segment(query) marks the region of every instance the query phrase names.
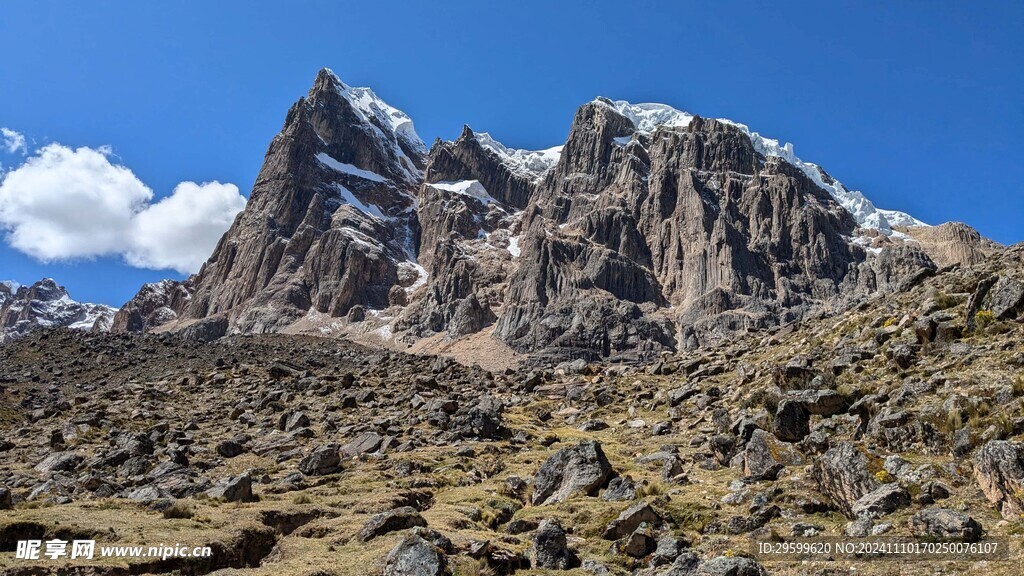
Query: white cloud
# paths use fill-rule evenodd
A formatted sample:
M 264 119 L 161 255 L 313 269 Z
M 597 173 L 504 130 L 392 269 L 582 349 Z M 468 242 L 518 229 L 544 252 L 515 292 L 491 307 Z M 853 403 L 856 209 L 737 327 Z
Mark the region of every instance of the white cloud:
M 2 136 L 2 143 L 0 143 L 0 147 L 12 154 L 20 151 L 23 154 L 27 153 L 27 149 L 26 140 L 24 135 L 6 127 L 0 127 L 0 136 Z
M 126 255 L 127 262 L 135 266 L 149 268 L 171 268 L 185 272 L 197 271 L 213 250 L 217 242 L 231 224 L 236 214 L 244 208 L 246 202 L 234 184 L 222 184 L 216 181 L 202 184 L 183 182 L 176 186 L 171 196 L 164 198 L 136 215 L 131 232 L 131 246 Z
M 6 242 L 14 248 L 43 262 L 121 255 L 132 266 L 158 269 L 171 268 L 183 273 L 194 273 L 209 255 L 237 213 L 244 207 L 245 201 L 234 184 L 184 182 L 175 187 L 172 195 L 153 203 L 153 192 L 126 167 L 110 163 L 110 148 L 93 149 L 85 147 L 74 149 L 55 143 L 40 149 L 22 165 L 5 174 L 0 185 L 0 227 L 7 231 Z

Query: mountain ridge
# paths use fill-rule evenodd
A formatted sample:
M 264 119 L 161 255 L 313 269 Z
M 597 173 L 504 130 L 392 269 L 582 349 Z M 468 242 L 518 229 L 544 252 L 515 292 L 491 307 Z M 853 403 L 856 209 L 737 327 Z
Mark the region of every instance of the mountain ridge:
M 128 302 L 115 320 L 115 330 L 188 329 L 207 339 L 230 333 L 289 331 L 331 334 L 402 347 L 442 332 L 451 340 L 482 332 L 523 353 L 596 356 L 650 354 L 699 344 L 704 339 L 788 322 L 803 315 L 849 305 L 871 292 L 888 290 L 936 267 L 923 242 L 911 241 L 903 230 L 924 224 L 904 213 L 877 209 L 862 193 L 849 190 L 818 166 L 797 159 L 791 145 L 769 139 L 732 120 L 709 120 L 665 105 L 596 99 L 579 107 L 565 144 L 538 151 L 509 149 L 488 134 L 465 127 L 456 141 L 436 141 L 428 150 L 416 134 L 412 119 L 365 89 L 349 87 L 327 68 L 318 74 L 311 91 L 290 108 L 281 133 L 273 139 L 248 204 L 198 274 L 174 287 L 190 294 L 173 302 Z M 140 322 L 143 309 L 172 311 Z

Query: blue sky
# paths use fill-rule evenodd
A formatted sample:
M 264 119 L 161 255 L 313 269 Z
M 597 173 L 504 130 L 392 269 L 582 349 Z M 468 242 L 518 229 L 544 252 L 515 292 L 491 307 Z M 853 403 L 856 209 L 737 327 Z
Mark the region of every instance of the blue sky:
M 271 138 L 280 128 L 288 107 L 308 90 L 319 67 L 330 67 L 350 85 L 371 86 L 385 100 L 411 115 L 423 140 L 456 137 L 465 122 L 513 147 L 544 148 L 563 142 L 576 107 L 598 95 L 627 100 L 663 102 L 696 114 L 734 119 L 765 135 L 793 143 L 800 158 L 820 164 L 850 187 L 864 191 L 879 207 L 904 210 L 929 223 L 961 219 L 1003 244 L 1024 240 L 1024 194 L 1018 173 L 1024 162 L 1019 136 L 1024 128 L 1024 2 L 886 2 L 352 2 L 69 2 L 7 0 L 0 5 L 0 125 L 25 135 L 29 151 L 54 141 L 71 148 L 110 146 L 109 161 L 127 167 L 160 200 L 183 181 L 233 183 L 247 196 Z M 145 281 L 182 276 L 176 271 L 135 268 L 116 256 L 45 264 L 4 244 L 0 246 L 0 278 L 29 282 L 47 275 L 68 286 L 74 298 L 120 305 Z M 0 163 L 8 172 L 26 160 L 24 151 L 0 151 Z

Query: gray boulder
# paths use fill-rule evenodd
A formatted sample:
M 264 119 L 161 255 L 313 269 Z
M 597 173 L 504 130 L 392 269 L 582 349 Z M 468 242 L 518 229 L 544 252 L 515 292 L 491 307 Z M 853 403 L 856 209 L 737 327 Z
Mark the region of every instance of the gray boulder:
M 655 525 L 659 524 L 662 520 L 660 516 L 647 502 L 641 501 L 629 507 L 621 513 L 616 519 L 609 523 L 601 537 L 608 540 L 617 540 L 626 536 L 633 532 L 642 524 Z
M 446 557 L 443 551 L 417 534 L 411 534 L 388 553 L 383 574 L 385 576 L 447 576 L 451 574 Z
M 748 478 L 762 480 L 774 480 L 786 466 L 801 465 L 805 463 L 805 458 L 794 446 L 780 440 L 776 436 L 758 428 L 752 435 L 743 454 L 743 472 Z
M 222 480 L 215 486 L 205 493 L 212 498 L 222 498 L 229 502 L 249 502 L 257 500 L 252 492 L 252 486 L 251 477 L 247 474 L 243 474 L 238 476 L 229 477 Z
M 852 513 L 857 517 L 879 518 L 909 505 L 911 501 L 909 493 L 897 484 L 883 484 L 883 485 L 859 498 L 852 506 Z
M 74 471 L 83 460 L 82 456 L 72 452 L 59 452 L 50 455 L 35 466 L 35 470 L 45 475 L 49 475 L 55 472 L 69 472 Z
M 301 460 L 298 465 L 299 471 L 308 476 L 315 476 L 331 474 L 340 471 L 341 468 L 340 463 L 339 448 L 337 444 L 328 444 L 318 448 Z
M 379 449 L 384 439 L 375 432 L 369 431 L 358 435 L 356 438 L 342 446 L 340 450 L 347 458 L 353 458 L 365 453 L 370 453 Z
M 561 502 L 576 494 L 592 495 L 606 483 L 613 469 L 602 451 L 600 443 L 595 441 L 584 441 L 574 446 L 563 448 L 546 460 L 539 470 L 534 480 L 535 485 L 532 503 L 536 505 Z
M 533 545 L 533 567 L 542 569 L 557 570 L 566 570 L 576 567 L 579 563 L 575 553 L 568 548 L 565 532 L 556 519 L 545 519 L 541 523 L 534 536 Z

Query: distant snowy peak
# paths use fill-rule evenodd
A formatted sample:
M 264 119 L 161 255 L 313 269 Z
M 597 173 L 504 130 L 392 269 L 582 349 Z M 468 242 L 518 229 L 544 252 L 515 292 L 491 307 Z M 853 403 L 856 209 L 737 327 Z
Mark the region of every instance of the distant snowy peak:
M 12 281 L 0 281 L 0 343 L 38 329 L 61 327 L 83 330 L 109 330 L 117 309 L 99 304 L 81 303 L 71 299 L 66 290 L 52 279 L 46 278 L 30 286 L 24 286 Z
M 324 72 L 331 75 L 337 86 L 340 94 L 348 101 L 363 120 L 381 129 L 386 130 L 396 138 L 406 143 L 409 147 L 423 155 L 427 153 L 427 148 L 415 130 L 412 119 L 404 112 L 388 104 L 380 98 L 369 87 L 351 87 L 346 84 L 331 70 L 325 68 Z
M 928 226 L 925 223 L 903 212 L 879 209 L 859 191 L 848 190 L 842 183 L 830 176 L 815 164 L 803 161 L 795 155 L 793 145 L 789 143 L 781 144 L 778 140 L 767 138 L 749 129 L 746 125 L 727 119 L 717 120 L 737 127 L 749 137 L 756 151 L 766 157 L 777 157 L 798 168 L 820 187 L 830 193 L 836 201 L 851 213 L 860 226 L 881 231 L 886 234 L 892 234 L 894 226 Z M 633 104 L 623 100 L 615 101 L 599 96 L 593 103 L 611 107 L 631 121 L 640 133 L 649 135 L 659 128 L 686 128 L 695 116 L 664 104 L 650 103 Z
M 558 162 L 563 148 L 561 145 L 541 150 L 529 150 L 508 148 L 493 138 L 488 132 L 473 132 L 473 136 L 481 146 L 493 152 L 514 172 L 528 177 L 535 180 L 540 178 Z

